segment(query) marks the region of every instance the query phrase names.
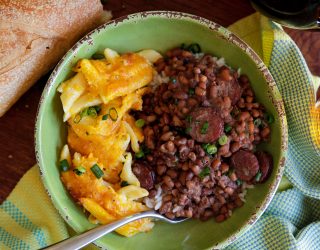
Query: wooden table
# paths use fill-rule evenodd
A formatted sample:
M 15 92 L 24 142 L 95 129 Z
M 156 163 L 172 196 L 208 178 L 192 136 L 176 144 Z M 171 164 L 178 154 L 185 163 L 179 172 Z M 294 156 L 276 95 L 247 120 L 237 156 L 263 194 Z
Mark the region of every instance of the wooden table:
M 36 163 L 34 148 L 34 125 L 39 99 L 48 76 L 47 74 L 33 86 L 4 116 L 0 118 L 0 167 L 1 171 L 0 178 L 0 205 L 8 195 L 25 172 Z M 104 7 L 112 10 L 114 18 L 127 14 L 141 11 L 152 10 L 172 10 L 186 12 L 201 16 L 214 21 L 224 26 L 227 26 L 240 19 L 254 12 L 249 2 L 245 0 L 207 0 L 195 1 L 173 0 L 109 0 Z M 320 67 L 317 67 L 320 61 L 320 33 L 297 31 L 286 29 L 293 38 L 301 49 L 308 62 L 311 69 L 314 74 L 320 75 Z

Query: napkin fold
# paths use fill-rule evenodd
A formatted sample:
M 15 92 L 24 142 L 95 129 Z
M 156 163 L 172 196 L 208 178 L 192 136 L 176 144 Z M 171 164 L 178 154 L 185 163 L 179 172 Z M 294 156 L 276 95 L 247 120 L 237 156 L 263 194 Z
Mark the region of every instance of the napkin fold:
M 312 76 L 298 48 L 282 28 L 256 13 L 237 22 L 228 28 L 235 33 L 250 45 L 264 61 L 268 67 L 276 82 L 284 101 L 288 123 L 289 143 L 285 174 L 288 179 L 284 178 L 281 183 L 277 193 L 268 208 L 258 221 L 246 232 L 226 249 L 319 249 L 320 243 L 320 163 L 319 159 L 320 131 L 320 112 L 314 108 L 314 85 L 320 83 L 319 79 Z M 69 237 L 72 233 L 53 206 L 41 182 L 38 167 L 34 166 L 24 175 L 7 199 L 0 207 L 0 249 L 37 249 Z

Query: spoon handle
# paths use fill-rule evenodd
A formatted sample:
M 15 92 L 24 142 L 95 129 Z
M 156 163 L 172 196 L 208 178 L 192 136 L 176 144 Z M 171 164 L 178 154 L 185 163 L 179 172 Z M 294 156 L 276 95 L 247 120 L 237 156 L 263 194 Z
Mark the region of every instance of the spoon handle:
M 147 212 L 143 212 L 136 214 L 132 215 L 112 223 L 96 227 L 86 232 L 64 240 L 42 249 L 55 250 L 62 249 L 66 250 L 70 249 L 70 250 L 82 248 L 90 243 L 103 236 L 128 223 L 133 221 L 147 217 L 157 217 L 154 211 L 145 211 Z

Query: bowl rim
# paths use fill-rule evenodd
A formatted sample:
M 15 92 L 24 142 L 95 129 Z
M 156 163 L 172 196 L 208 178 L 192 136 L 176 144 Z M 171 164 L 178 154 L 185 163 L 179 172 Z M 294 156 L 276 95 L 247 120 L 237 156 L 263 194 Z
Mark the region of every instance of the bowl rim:
M 41 145 L 40 134 L 41 117 L 44 107 L 44 101 L 52 90 L 58 74 L 64 67 L 65 60 L 74 54 L 84 43 L 92 41 L 92 35 L 96 33 L 102 32 L 110 27 L 115 27 L 123 22 L 129 22 L 133 20 L 137 21 L 154 17 L 169 19 L 176 19 L 194 22 L 203 26 L 218 34 L 222 38 L 238 47 L 250 57 L 253 61 L 265 80 L 271 94 L 269 97 L 279 116 L 279 122 L 281 135 L 280 142 L 280 156 L 278 169 L 274 179 L 270 185 L 268 194 L 261 204 L 257 205 L 255 210 L 246 221 L 243 226 L 238 229 L 232 234 L 228 236 L 225 240 L 211 247 L 218 248 L 223 248 L 235 241 L 255 223 L 267 208 L 276 192 L 281 180 L 285 166 L 285 161 L 288 145 L 288 139 L 287 122 L 283 100 L 272 76 L 267 67 L 253 49 L 241 39 L 226 28 L 212 21 L 202 17 L 184 12 L 160 10 L 154 11 L 146 11 L 125 15 L 107 22 L 91 31 L 75 43 L 65 54 L 57 64 L 53 70 L 46 84 L 40 99 L 36 115 L 34 134 L 36 161 L 39 167 L 40 175 L 46 192 L 59 214 L 76 232 L 80 232 L 77 226 L 65 213 L 65 209 L 51 193 L 49 189 L 49 185 L 43 173 L 45 172 L 44 161 L 40 152 Z M 93 243 L 101 248 L 105 248 L 104 244 L 98 240 Z

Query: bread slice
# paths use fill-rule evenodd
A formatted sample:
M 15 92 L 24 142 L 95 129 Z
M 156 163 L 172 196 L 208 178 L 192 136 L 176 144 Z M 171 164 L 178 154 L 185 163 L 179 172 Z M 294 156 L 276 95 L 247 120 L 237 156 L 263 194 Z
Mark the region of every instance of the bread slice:
M 79 0 L 75 1 L 61 0 L 0 0 L 0 117 L 18 100 L 20 96 L 32 86 L 38 79 L 52 68 L 64 54 L 80 37 L 100 24 L 110 17 L 103 14 L 103 7 L 100 0 Z

